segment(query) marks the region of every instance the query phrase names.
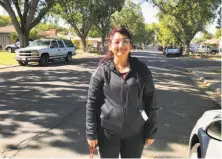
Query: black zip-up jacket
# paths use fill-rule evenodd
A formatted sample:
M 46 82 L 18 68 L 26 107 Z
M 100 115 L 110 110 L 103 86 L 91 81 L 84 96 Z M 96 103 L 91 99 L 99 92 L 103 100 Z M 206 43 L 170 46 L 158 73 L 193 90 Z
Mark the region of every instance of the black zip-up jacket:
M 96 140 L 99 130 L 101 127 L 108 131 L 120 136 L 123 138 L 125 137 L 134 135 L 142 131 L 144 131 L 145 138 L 154 139 L 157 131 L 157 113 L 158 107 L 155 100 L 154 85 L 152 75 L 150 71 L 147 66 L 136 58 L 130 57 L 129 56 L 129 60 L 131 68 L 125 79 L 121 75 L 116 69 L 112 61 L 101 64 L 94 72 L 91 77 L 88 93 L 88 98 L 86 106 L 86 131 L 87 139 Z M 145 122 L 141 115 L 140 110 L 145 110 L 146 114 L 147 114 L 149 119 Z

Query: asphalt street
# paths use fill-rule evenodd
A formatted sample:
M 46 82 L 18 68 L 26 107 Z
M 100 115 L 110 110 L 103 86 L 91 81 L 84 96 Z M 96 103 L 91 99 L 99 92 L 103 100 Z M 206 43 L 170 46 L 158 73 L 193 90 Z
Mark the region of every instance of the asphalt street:
M 71 63 L 66 64 L 62 61 L 56 62 L 46 67 L 33 66 L 8 68 L 0 70 L 0 157 L 10 158 L 37 157 L 89 158 L 89 151 L 85 136 L 85 107 L 87 96 L 87 90 L 91 74 L 97 66 L 100 57 L 88 57 L 86 58 L 74 59 Z M 193 127 L 200 116 L 207 110 L 216 109 L 216 105 L 207 95 L 202 93 L 190 78 L 191 74 L 183 71 L 183 68 L 190 68 L 204 66 L 221 66 L 221 62 L 201 59 L 193 59 L 181 57 L 166 57 L 155 50 L 133 52 L 132 55 L 145 62 L 152 72 L 156 88 L 157 100 L 159 107 L 158 123 L 159 127 L 157 137 L 153 145 L 149 147 L 145 147 L 143 158 L 152 157 L 187 157 L 189 136 Z

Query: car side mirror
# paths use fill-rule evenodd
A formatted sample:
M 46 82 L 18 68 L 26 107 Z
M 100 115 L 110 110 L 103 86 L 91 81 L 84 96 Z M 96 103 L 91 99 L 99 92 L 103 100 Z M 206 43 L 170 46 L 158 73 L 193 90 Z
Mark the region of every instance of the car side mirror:
M 214 121 L 211 123 L 210 124 L 206 129 L 206 133 L 211 137 L 217 140 L 221 141 L 222 137 L 221 136 L 221 120 L 218 120 Z
M 51 44 L 50 48 L 54 48 Z

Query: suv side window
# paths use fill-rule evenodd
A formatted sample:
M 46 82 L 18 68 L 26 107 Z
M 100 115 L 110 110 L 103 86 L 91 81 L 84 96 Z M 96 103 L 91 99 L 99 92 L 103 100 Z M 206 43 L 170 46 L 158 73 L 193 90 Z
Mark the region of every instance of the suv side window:
M 62 41 L 58 41 L 59 46 L 60 48 L 64 48 L 65 47 Z
M 58 46 L 57 41 L 52 41 L 51 44 L 52 48 L 58 48 Z
M 74 47 L 73 43 L 71 42 L 73 41 L 67 40 L 63 40 L 67 48 L 68 47 Z

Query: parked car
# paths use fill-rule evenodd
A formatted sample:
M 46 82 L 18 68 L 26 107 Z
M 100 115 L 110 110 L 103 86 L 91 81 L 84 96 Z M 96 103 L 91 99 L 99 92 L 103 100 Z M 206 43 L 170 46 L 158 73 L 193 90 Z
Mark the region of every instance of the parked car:
M 222 158 L 222 153 L 221 148 L 222 150 L 221 133 L 221 109 L 219 110 L 214 110 L 206 111 L 199 120 L 198 120 L 191 133 L 189 143 L 189 157 L 192 158 Z
M 72 56 L 76 54 L 75 50 L 75 46 L 73 44 L 70 40 L 66 40 L 46 39 L 40 39 L 34 41 L 27 47 L 16 50 L 16 60 L 17 60 L 19 64 L 23 66 L 28 64 L 28 62 L 38 62 L 39 64 L 40 65 L 45 66 L 47 65 L 49 61 L 51 61 L 55 59 L 65 59 L 66 62 L 70 62 L 72 60 Z
M 163 51 L 163 47 L 162 46 L 158 46 L 158 51 Z
M 7 45 L 6 44 L 5 50 L 10 53 L 14 53 L 15 51 L 16 50 L 20 48 L 20 42 L 19 41 L 13 44 Z M 29 46 L 30 44 L 30 43 L 33 41 L 29 41 Z
M 14 53 L 15 51 L 16 50 L 20 48 L 20 42 L 16 42 L 16 43 L 8 45 L 6 45 L 5 50 L 10 53 Z
M 214 48 L 209 46 L 203 45 L 201 45 L 197 48 L 196 48 L 195 52 L 198 53 L 209 53 L 215 55 L 217 53 L 219 53 L 219 49 L 218 48 Z
M 143 47 L 141 46 L 137 46 L 136 49 L 141 50 L 143 50 Z
M 170 56 L 174 56 L 179 57 L 180 55 L 180 49 L 178 48 L 166 48 L 164 53 L 162 54 L 165 54 L 168 58 Z

